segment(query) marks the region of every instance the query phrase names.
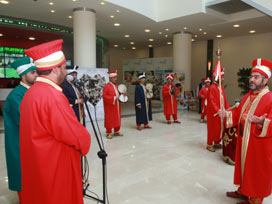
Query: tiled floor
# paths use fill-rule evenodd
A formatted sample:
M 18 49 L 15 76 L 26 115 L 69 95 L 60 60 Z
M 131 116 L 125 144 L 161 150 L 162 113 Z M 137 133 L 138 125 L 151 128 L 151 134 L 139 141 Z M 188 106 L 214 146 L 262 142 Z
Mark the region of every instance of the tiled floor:
M 137 131 L 135 127 L 135 116 L 123 117 L 121 131 L 124 133 L 125 137 L 115 137 L 111 140 L 106 139 L 102 121 L 98 122 L 100 126 L 106 150 L 108 154 L 107 160 L 108 180 L 108 192 L 110 204 L 218 204 L 234 204 L 237 200 L 225 197 L 226 191 L 235 189 L 232 183 L 233 179 L 233 167 L 223 162 L 222 157 L 222 151 L 217 151 L 214 153 L 209 152 L 205 149 L 206 145 L 206 123 L 199 124 L 199 113 L 183 111 L 178 114 L 183 124 L 166 124 L 162 113 L 157 113 L 153 115 L 154 119 L 151 123 L 152 129 L 145 129 L 141 131 Z M 87 157 L 89 162 L 90 172 L 89 180 L 90 184 L 89 190 L 94 191 L 102 198 L 102 176 L 101 161 L 97 156 L 98 146 L 90 124 L 87 127 L 92 134 L 92 145 Z M 6 176 L 6 170 L 3 133 L 0 133 L 0 204 L 17 204 L 18 202 L 16 193 L 9 191 L 7 187 Z M 128 104 L 123 107 L 123 114 L 129 116 L 134 113 L 133 106 Z M 85 204 L 94 204 L 98 202 L 85 198 Z M 265 199 L 264 204 L 272 203 L 272 196 Z M 3 127 L 3 122 L 1 117 L 0 126 L 1 130 Z M 155 112 L 160 110 L 159 105 L 154 110 Z

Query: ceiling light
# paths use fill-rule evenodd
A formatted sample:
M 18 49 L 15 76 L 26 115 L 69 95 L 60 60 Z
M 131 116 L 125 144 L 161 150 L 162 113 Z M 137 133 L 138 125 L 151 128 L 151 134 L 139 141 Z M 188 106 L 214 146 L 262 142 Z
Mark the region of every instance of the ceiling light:
M 196 40 L 194 39 L 192 39 L 192 42 Z
M 166 30 L 165 28 L 165 31 L 169 31 L 168 27 Z
M 150 32 L 152 30 L 148 29 L 143 30 L 146 32 Z
M 121 11 L 117 10 L 115 11 L 118 13 Z
M 152 45 L 148 45 L 148 47 L 154 47 Z
M 199 27 L 199 31 L 202 31 L 204 29 L 200 28 Z
M 208 34 L 206 33 L 208 32 L 203 32 L 204 35 Z
M 221 38 L 223 36 L 221 35 L 216 35 L 217 38 Z
M 68 16 L 69 19 L 72 19 L 72 16 Z
M 128 35 L 126 35 L 123 37 L 129 38 L 131 36 L 127 34 Z
M 0 33 L 0 37 L 4 36 L 2 35 L 4 34 Z
M 184 29 L 185 30 L 189 29 L 185 26 Z
M 72 0 L 74 2 L 78 0 Z
M 55 10 L 52 10 L 49 12 L 54 13 L 55 13 Z
M 135 48 L 137 47 L 132 47 L 133 50 L 137 49 Z
M 130 42 L 131 45 L 136 44 L 134 42 Z
M 240 25 L 239 24 L 235 24 L 235 25 L 232 26 L 236 28 L 240 27 Z
M 197 35 L 193 36 L 196 38 L 199 36 Z
M 159 32 L 160 36 L 162 33 L 163 32 Z
M 120 27 L 120 23 L 114 23 L 114 26 L 118 27 L 119 25 Z
M 99 4 L 104 5 L 105 5 L 105 2 L 102 2 Z
M 9 1 L 7 0 L 0 0 L 0 3 L 5 4 L 9 4 Z
M 119 46 L 117 44 L 113 46 L 117 48 Z
M 29 37 L 29 40 L 35 40 L 35 38 L 33 37 Z
M 49 6 L 50 4 L 51 6 L 55 4 L 53 2 L 49 2 Z
M 114 18 L 113 14 L 112 16 L 111 14 L 110 18 Z
M 168 45 L 171 45 L 173 43 L 171 42 L 167 42 Z
M 254 30 L 250 30 L 249 33 L 252 33 L 250 34 L 257 32 Z
M 149 38 L 149 41 L 153 41 L 155 40 L 151 38 L 150 40 Z
M 169 35 L 165 35 L 166 39 L 168 36 Z

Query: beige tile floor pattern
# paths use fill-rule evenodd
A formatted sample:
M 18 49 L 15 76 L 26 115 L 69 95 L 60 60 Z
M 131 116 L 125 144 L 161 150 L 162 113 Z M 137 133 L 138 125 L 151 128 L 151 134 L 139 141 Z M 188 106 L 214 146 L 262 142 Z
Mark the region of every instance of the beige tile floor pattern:
M 163 113 L 159 113 L 153 114 L 154 119 L 150 124 L 153 129 L 145 129 L 141 131 L 137 131 L 135 127 L 135 116 L 123 118 L 121 131 L 124 133 L 124 137 L 115 137 L 111 140 L 105 139 L 105 131 L 103 127 L 103 121 L 98 122 L 101 130 L 106 150 L 108 154 L 107 160 L 108 178 L 108 192 L 110 204 L 222 204 L 234 204 L 237 200 L 225 197 L 225 192 L 236 188 L 232 185 L 234 167 L 223 162 L 222 157 L 222 151 L 218 150 L 214 153 L 209 152 L 205 149 L 206 145 L 206 123 L 199 124 L 199 119 L 200 115 L 196 112 L 180 111 L 178 115 L 183 124 L 176 124 L 166 125 Z M 90 185 L 89 190 L 96 192 L 102 198 L 102 176 L 101 161 L 97 156 L 98 146 L 90 124 L 86 125 L 92 136 L 92 143 L 90 151 L 87 156 L 89 162 L 90 172 L 89 181 Z M 4 134 L 0 133 L 0 204 L 18 204 L 17 193 L 8 190 L 7 185 L 5 156 L 4 149 Z M 134 113 L 131 105 L 125 105 L 123 108 L 123 113 L 130 115 Z M 98 202 L 90 199 L 84 198 L 84 204 L 94 204 Z M 264 204 L 272 203 L 272 196 L 265 199 Z M 3 129 L 3 120 L 1 117 L 0 124 L 0 129 Z

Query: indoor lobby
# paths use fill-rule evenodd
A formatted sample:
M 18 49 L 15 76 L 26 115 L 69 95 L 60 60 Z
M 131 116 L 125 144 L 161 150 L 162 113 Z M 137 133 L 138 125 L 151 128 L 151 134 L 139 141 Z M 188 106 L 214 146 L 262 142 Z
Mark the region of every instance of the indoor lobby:
M 103 168 L 101 160 L 96 153 L 100 151 L 97 136 L 108 155 L 106 159 L 106 203 L 113 204 L 232 204 L 243 201 L 225 196 L 227 191 L 234 191 L 238 188 L 233 184 L 234 176 L 234 166 L 224 161 L 222 148 L 216 148 L 214 152 L 207 151 L 207 119 L 200 123 L 198 91 L 202 80 L 207 77 L 212 77 L 212 71 L 219 59 L 224 70 L 224 81 L 222 85 L 225 89 L 226 97 L 231 107 L 244 96 L 241 80 L 244 73 L 252 68 L 252 61 L 257 58 L 272 60 L 271 50 L 272 34 L 272 5 L 270 1 L 250 0 L 134 0 L 127 1 L 122 0 L 0 0 L 0 175 L 0 204 L 19 204 L 17 192 L 9 190 L 6 160 L 3 109 L 7 95 L 13 90 L 9 86 L 10 82 L 20 83 L 20 76 L 9 66 L 16 60 L 26 56 L 25 50 L 39 44 L 63 38 L 63 49 L 68 67 L 78 65 L 78 80 L 82 79 L 85 73 L 89 73 L 95 86 L 92 90 L 96 99 L 95 106 L 90 100 L 88 105 L 91 110 L 91 116 L 95 127 L 95 131 L 86 111 L 86 127 L 91 136 L 91 146 L 86 158 L 87 178 L 89 186 L 86 190 L 86 194 L 103 200 Z M 104 125 L 103 86 L 110 80 L 106 72 L 117 70 L 117 84 L 125 84 L 128 101 L 121 104 L 121 132 L 125 136 L 108 139 Z M 153 86 L 152 110 L 153 118 L 149 125 L 153 128 L 137 130 L 135 110 L 135 86 L 142 71 L 146 74 L 147 83 Z M 178 120 L 182 122 L 168 124 L 164 114 L 162 95 L 162 88 L 166 80 L 166 74 L 174 74 L 175 83 L 180 85 L 179 94 L 177 98 Z M 95 199 L 84 196 L 84 204 L 100 203 Z M 272 195 L 264 199 L 263 204 L 272 203 Z M 272 88 L 271 78 L 267 85 Z

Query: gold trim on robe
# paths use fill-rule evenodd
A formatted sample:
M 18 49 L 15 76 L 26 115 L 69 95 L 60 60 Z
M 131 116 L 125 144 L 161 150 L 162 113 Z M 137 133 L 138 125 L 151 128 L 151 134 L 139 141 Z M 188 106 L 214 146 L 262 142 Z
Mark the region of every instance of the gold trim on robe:
M 52 86 L 56 89 L 62 92 L 62 88 L 54 82 L 49 79 L 42 77 L 37 77 L 36 80 L 37 81 L 43 82 L 48 84 Z
M 267 131 L 270 123 L 272 121 L 270 120 L 266 118 L 265 118 L 262 130 L 261 134 L 258 136 L 256 137 L 265 137 L 267 135 Z

